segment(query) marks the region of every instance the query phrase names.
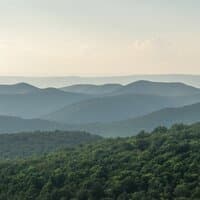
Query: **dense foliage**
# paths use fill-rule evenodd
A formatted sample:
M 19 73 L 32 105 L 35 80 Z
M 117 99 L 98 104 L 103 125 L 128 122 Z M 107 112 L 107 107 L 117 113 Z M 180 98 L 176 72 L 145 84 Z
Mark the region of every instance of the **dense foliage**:
M 66 200 L 70 199 L 87 200 L 109 199 L 126 200 L 132 199 L 135 200 L 157 200 L 161 199 L 165 200 L 185 200 L 192 199 L 196 200 L 200 199 L 200 123 L 192 126 L 179 125 L 175 125 L 169 130 L 163 127 L 157 128 L 150 134 L 142 132 L 137 136 L 129 138 L 108 139 L 92 144 L 73 149 L 60 151 L 40 158 L 23 161 L 5 162 L 0 164 L 0 199 L 5 200 L 9 199 L 16 200 L 30 199 L 47 200 Z
M 70 131 L 72 132 L 62 131 L 56 131 L 54 132 L 36 132 L 28 133 L 6 134 L 0 134 L 0 160 L 4 159 L 23 158 L 36 155 L 40 155 L 44 154 L 58 150 L 62 148 L 70 148 L 83 144 L 94 142 L 101 139 L 99 136 L 92 135 L 84 132 Z

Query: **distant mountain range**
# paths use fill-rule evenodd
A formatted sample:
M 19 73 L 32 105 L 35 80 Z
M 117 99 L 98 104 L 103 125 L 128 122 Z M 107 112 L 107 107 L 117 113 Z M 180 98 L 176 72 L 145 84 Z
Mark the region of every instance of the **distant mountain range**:
M 191 85 L 196 87 L 200 87 L 200 75 L 192 75 L 174 74 L 171 74 L 167 75 L 139 75 L 117 76 L 74 76 L 52 77 L 21 77 L 23 76 L 13 77 L 15 76 L 10 77 L 0 76 L 0 84 L 15 84 L 21 82 L 25 82 L 42 88 L 51 87 L 55 87 L 59 88 L 69 86 L 76 84 L 92 84 L 97 85 L 108 84 L 128 84 L 136 81 L 143 80 L 153 81 L 160 82 L 180 82 Z
M 174 107 L 186 105 L 199 102 L 200 98 L 200 95 L 196 95 L 188 97 L 168 97 L 142 94 L 138 95 L 134 94 L 124 94 L 126 95 L 111 96 L 101 97 L 88 100 L 81 101 L 67 106 L 55 112 L 49 114 L 41 118 L 45 119 L 55 121 L 62 123 L 79 124 L 101 122 L 109 122 L 127 119 L 133 117 L 143 116 L 144 115 L 163 108 L 170 107 Z
M 166 107 L 189 104 L 198 102 L 200 93 L 200 89 L 179 83 L 164 83 L 144 81 L 139 81 L 125 86 L 112 84 L 97 86 L 92 85 L 86 86 L 84 85 L 67 87 L 63 90 L 69 89 L 69 91 L 64 91 L 60 89 L 52 88 L 41 89 L 25 83 L 21 83 L 14 85 L 0 85 L 0 115 L 14 116 L 26 118 L 39 118 L 45 116 L 44 118 L 61 122 L 80 123 L 105 122 L 127 119 L 127 118 L 140 116 L 159 109 Z M 184 96 L 184 99 L 179 97 Z
M 10 95 L 17 94 L 25 94 L 33 92 L 36 92 L 40 90 L 40 89 L 34 86 L 30 85 L 26 83 L 17 83 L 19 84 L 9 85 L 0 85 L 0 94 L 12 94 Z
M 45 120 L 35 119 L 28 120 L 15 117 L 11 117 L 1 116 L 0 119 L 0 133 L 8 133 L 30 131 L 34 131 L 39 130 L 43 131 L 66 130 L 76 130 L 87 131 L 99 135 L 106 137 L 114 137 L 119 136 L 123 137 L 128 136 L 135 135 L 142 130 L 150 131 L 154 129 L 155 127 L 160 126 L 164 126 L 168 127 L 175 123 L 180 123 L 191 124 L 200 121 L 200 103 L 176 108 L 166 108 L 149 114 L 141 117 L 126 120 L 122 121 L 118 121 L 110 123 L 98 123 L 78 125 L 71 125 L 63 124 Z
M 175 82 L 171 83 L 156 82 L 144 81 L 138 81 L 130 84 L 123 86 L 125 87 L 120 88 L 113 93 L 116 94 L 146 94 L 164 96 L 183 96 L 199 94 L 200 92 L 200 90 L 197 88 L 190 86 L 186 85 L 182 83 Z
M 18 84 L 16 85 L 4 86 L 0 86 L 0 115 L 4 115 L 15 116 L 26 118 L 37 118 L 41 116 L 54 111 L 60 109 L 65 106 L 83 100 L 90 99 L 91 97 L 90 95 L 67 92 L 64 92 L 55 88 L 51 88 L 41 89 L 25 84 Z
M 182 83 L 174 82 L 173 83 L 155 82 L 141 80 L 129 84 L 127 85 L 114 84 L 98 85 L 74 85 L 62 88 L 60 88 L 61 90 L 69 92 L 73 92 L 89 94 L 98 95 L 103 95 L 107 94 L 110 95 L 131 94 L 148 94 L 152 95 L 169 96 L 182 96 L 199 94 L 200 92 L 199 88 L 192 87 Z
M 80 127 L 81 130 L 85 130 L 90 131 L 93 133 L 98 134 L 104 136 L 128 136 L 135 135 L 140 131 L 142 130 L 149 131 L 153 130 L 155 127 L 160 126 L 164 126 L 169 127 L 174 124 L 177 123 L 191 124 L 200 121 L 200 103 L 199 103 L 191 105 L 177 108 L 166 108 L 149 114 L 144 116 L 132 119 L 110 123 L 102 123 L 90 124 Z
M 72 93 L 74 87 L 76 93 L 77 91 L 82 93 L 86 92 L 87 94 L 97 94 L 99 95 L 95 98 L 78 102 L 64 107 L 43 117 L 45 119 L 51 120 L 63 123 L 81 124 L 85 123 L 106 122 L 110 122 L 118 120 L 124 120 L 132 117 L 136 117 L 141 116 L 160 109 L 168 107 L 174 107 L 192 104 L 200 102 L 200 89 L 193 87 L 180 83 L 166 83 L 143 81 L 138 81 L 124 86 L 116 85 L 112 85 L 94 86 L 78 85 L 69 87 L 69 89 Z M 96 93 L 95 92 L 95 88 L 97 88 Z M 68 87 L 64 89 L 67 90 Z
M 124 85 L 117 84 L 93 85 L 75 85 L 58 89 L 56 88 L 47 88 L 43 89 L 24 83 L 20 83 L 13 85 L 0 85 L 0 132 L 14 132 L 38 130 L 53 130 L 57 129 L 64 130 L 84 130 L 89 131 L 106 136 L 121 136 L 134 134 L 143 129 L 151 130 L 154 126 L 164 125 L 168 126 L 176 122 L 181 122 L 190 123 L 200 121 L 200 118 L 198 113 L 200 100 L 200 89 L 181 83 L 170 83 L 143 81 L 143 80 Z

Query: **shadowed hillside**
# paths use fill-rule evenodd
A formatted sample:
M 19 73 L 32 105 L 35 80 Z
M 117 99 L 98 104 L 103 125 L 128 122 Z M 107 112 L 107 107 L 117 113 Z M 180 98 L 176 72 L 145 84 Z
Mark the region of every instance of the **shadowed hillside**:
M 155 127 L 160 126 L 166 126 L 168 127 L 175 123 L 180 123 L 191 124 L 200 121 L 200 103 L 199 103 L 191 105 L 177 108 L 169 108 L 163 109 L 141 117 L 127 120 L 110 123 L 105 124 L 101 123 L 86 125 L 80 128 L 81 129 L 105 136 L 129 136 L 137 134 L 140 130 L 144 130 L 149 131 L 153 130 Z
M 109 122 L 119 120 L 127 119 L 127 118 L 140 116 L 162 108 L 168 106 L 173 106 L 174 102 L 170 99 L 165 97 L 149 95 L 133 95 L 129 94 L 127 95 L 111 96 L 95 98 L 90 100 L 82 101 L 65 107 L 44 117 L 45 119 L 52 120 L 64 123 L 81 124 L 85 123 L 98 122 Z
M 64 106 L 83 100 L 91 98 L 91 96 L 83 94 L 64 92 L 60 90 L 53 88 L 46 88 L 48 89 L 43 89 L 35 90 L 30 92 L 19 94 L 14 94 L 14 92 L 11 94 L 0 94 L 0 115 L 5 115 L 22 117 L 27 118 L 36 118 L 42 115 L 44 115 L 54 111 L 60 109 Z
M 70 128 L 70 126 L 61 124 L 55 122 L 51 122 L 46 120 L 36 119 L 24 119 L 17 117 L 4 116 L 0 116 L 0 133 L 10 133 L 19 132 L 30 131 L 34 131 L 41 130 L 39 131 L 57 130 L 65 130 Z
M 130 118 L 133 118 L 142 116 L 161 109 L 169 107 L 178 107 L 191 104 L 198 103 L 200 99 L 200 94 L 192 96 L 188 96 L 168 97 L 152 95 L 132 94 L 123 94 L 125 95 L 110 96 L 100 97 L 82 101 L 66 106 L 59 110 L 51 113 L 41 118 L 56 121 L 62 123 L 82 124 L 89 123 L 102 122 L 100 123 L 106 122 L 104 123 L 122 120 L 126 120 Z
M 28 132 L 13 134 L 1 134 L 0 137 L 0 160 L 6 159 L 27 158 L 25 157 L 35 156 L 39 156 L 62 149 L 63 148 L 72 148 L 80 145 L 87 144 L 101 140 L 101 137 L 99 136 L 92 135 L 88 133 L 76 131 L 68 131 L 42 132 L 36 131 L 38 132 Z

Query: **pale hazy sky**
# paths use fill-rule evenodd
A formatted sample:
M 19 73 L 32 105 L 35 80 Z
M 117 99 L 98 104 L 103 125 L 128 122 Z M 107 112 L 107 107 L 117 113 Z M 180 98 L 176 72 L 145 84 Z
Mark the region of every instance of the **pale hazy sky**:
M 200 74 L 200 0 L 0 0 L 0 75 L 56 76 L 75 75 L 107 75 L 146 74 L 179 73 Z

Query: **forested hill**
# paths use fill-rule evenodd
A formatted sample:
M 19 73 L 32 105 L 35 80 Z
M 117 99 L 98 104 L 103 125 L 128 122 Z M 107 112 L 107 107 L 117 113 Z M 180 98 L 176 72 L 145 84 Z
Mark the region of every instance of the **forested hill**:
M 96 200 L 101 199 L 114 200 L 127 200 L 131 199 L 136 200 L 151 200 L 155 199 L 170 200 L 196 200 L 200 199 L 200 186 L 199 182 L 200 178 L 200 124 L 196 124 L 191 126 L 179 125 L 175 125 L 169 130 L 163 127 L 157 128 L 151 134 L 142 132 L 138 135 L 133 137 L 120 139 L 107 139 L 94 144 L 84 146 L 69 150 L 65 150 L 40 158 L 25 161 L 5 162 L 0 165 L 0 199 L 4 200 L 9 199 L 16 199 L 25 200 L 29 199 L 46 200 L 66 200 L 74 199 L 83 200 L 90 199 Z
M 0 160 L 7 159 L 26 158 L 32 156 L 36 156 L 41 155 L 39 156 L 52 152 L 54 152 L 63 148 L 72 148 L 80 145 L 92 143 L 102 139 L 100 136 L 92 135 L 88 133 L 76 131 L 62 131 L 46 132 L 42 132 L 36 131 L 38 132 L 28 132 L 13 134 L 0 134 Z

